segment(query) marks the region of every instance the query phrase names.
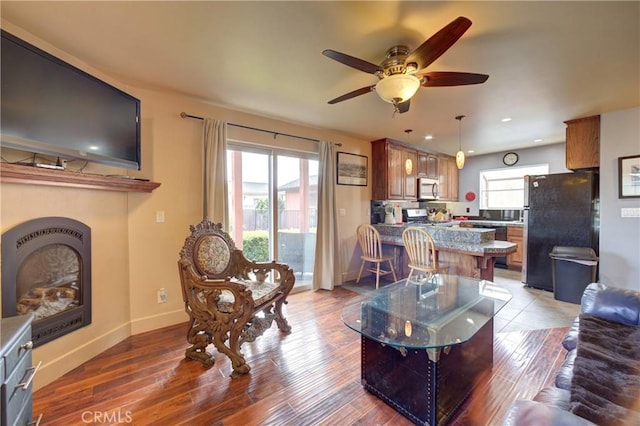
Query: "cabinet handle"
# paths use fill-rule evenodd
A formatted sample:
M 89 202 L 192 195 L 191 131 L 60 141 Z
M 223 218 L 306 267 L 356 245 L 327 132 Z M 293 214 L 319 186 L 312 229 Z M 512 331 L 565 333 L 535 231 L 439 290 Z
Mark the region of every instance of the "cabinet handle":
M 17 384 L 14 388 L 22 388 L 23 390 L 27 390 L 36 374 L 42 363 L 42 361 L 40 361 L 35 367 L 31 367 L 26 370 L 27 371 L 32 370 L 32 371 L 29 377 L 25 382 Z
M 29 426 L 39 426 L 40 423 L 42 419 L 43 415 L 42 413 L 41 413 L 36 420 L 31 422 L 26 425 Z
M 31 350 L 33 347 L 33 342 L 30 340 L 21 345 L 20 348 L 26 350 Z

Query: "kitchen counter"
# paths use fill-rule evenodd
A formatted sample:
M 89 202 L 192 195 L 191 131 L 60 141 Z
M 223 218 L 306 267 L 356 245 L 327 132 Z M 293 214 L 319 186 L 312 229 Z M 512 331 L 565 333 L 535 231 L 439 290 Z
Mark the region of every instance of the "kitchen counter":
M 454 226 L 443 226 L 419 223 L 390 225 L 380 224 L 374 225 L 380 234 L 383 245 L 390 246 L 396 260 L 396 267 L 402 277 L 408 275 L 407 257 L 399 247 L 404 247 L 402 239 L 402 233 L 407 226 L 419 226 L 424 228 L 434 239 L 439 265 L 449 267 L 448 273 L 486 279 L 492 281 L 495 261 L 495 257 L 507 255 L 516 251 L 517 245 L 511 242 L 495 240 L 495 233 L 494 229 L 469 228 Z
M 461 226 L 465 225 L 463 224 L 482 225 L 496 226 L 499 227 L 504 226 L 523 227 L 523 221 L 512 221 L 490 220 L 463 220 L 461 221 L 455 221 Z

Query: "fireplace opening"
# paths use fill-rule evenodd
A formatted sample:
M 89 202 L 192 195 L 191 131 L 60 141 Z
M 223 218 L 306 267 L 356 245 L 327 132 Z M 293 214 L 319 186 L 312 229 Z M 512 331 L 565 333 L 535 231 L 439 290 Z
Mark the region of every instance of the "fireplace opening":
M 32 341 L 36 347 L 91 323 L 91 241 L 90 228 L 82 223 L 69 218 L 53 217 L 46 217 L 28 221 L 6 231 L 2 236 L 2 317 L 31 314 L 34 318 L 32 325 Z

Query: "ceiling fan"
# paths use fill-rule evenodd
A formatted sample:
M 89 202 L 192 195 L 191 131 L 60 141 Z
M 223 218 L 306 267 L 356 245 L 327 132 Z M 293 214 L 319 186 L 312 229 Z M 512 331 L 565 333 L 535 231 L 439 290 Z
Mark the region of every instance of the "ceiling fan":
M 427 87 L 437 87 L 479 84 L 483 83 L 488 79 L 489 75 L 460 72 L 427 72 L 426 68 L 445 52 L 465 33 L 472 23 L 468 18 L 458 17 L 428 39 L 414 51 L 410 51 L 407 46 L 400 45 L 392 47 L 386 52 L 384 61 L 379 65 L 330 49 L 323 50 L 323 55 L 361 71 L 375 75 L 380 80 L 375 84 L 361 88 L 328 101 L 330 105 L 374 91 L 385 101 L 393 104 L 396 112 L 403 113 L 409 110 L 411 96 L 415 94 L 420 86 Z

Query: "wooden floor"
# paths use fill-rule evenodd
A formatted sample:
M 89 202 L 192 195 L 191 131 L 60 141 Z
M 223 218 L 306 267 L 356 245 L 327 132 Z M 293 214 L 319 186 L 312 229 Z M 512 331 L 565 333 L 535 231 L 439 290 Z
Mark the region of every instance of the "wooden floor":
M 216 364 L 208 370 L 198 363 L 184 360 L 186 323 L 130 337 L 52 383 L 34 393 L 34 415 L 43 414 L 41 425 L 127 424 L 144 425 L 388 425 L 400 426 L 412 424 L 390 407 L 363 389 L 360 383 L 360 335 L 344 326 L 340 317 L 340 309 L 344 302 L 357 294 L 338 287 L 335 291 L 307 292 L 291 295 L 285 312 L 294 331 L 288 335 L 281 335 L 275 325 L 256 342 L 243 345 L 243 351 L 252 370 L 247 376 L 231 379 L 230 361 L 216 352 Z M 543 385 L 552 383 L 552 374 L 565 356 L 560 344 L 566 329 L 562 328 L 496 334 L 494 368 L 479 381 L 473 393 L 450 422 L 454 425 L 499 425 L 511 402 L 518 398 L 531 398 Z

